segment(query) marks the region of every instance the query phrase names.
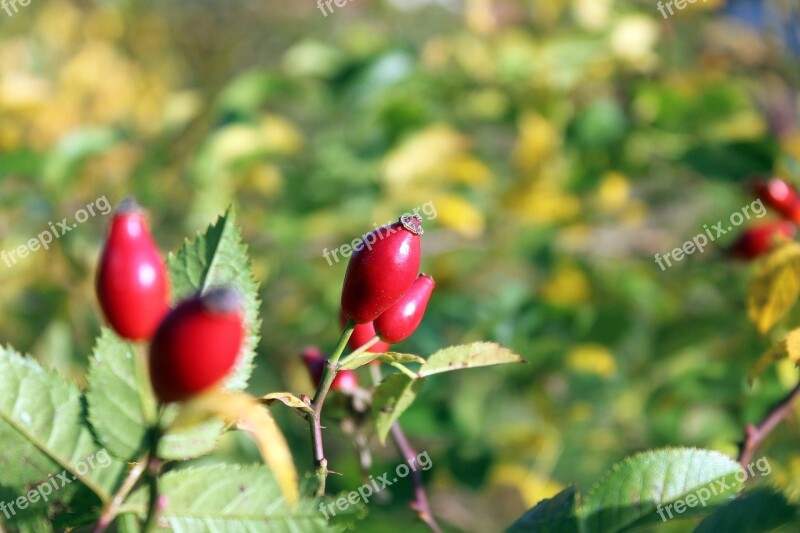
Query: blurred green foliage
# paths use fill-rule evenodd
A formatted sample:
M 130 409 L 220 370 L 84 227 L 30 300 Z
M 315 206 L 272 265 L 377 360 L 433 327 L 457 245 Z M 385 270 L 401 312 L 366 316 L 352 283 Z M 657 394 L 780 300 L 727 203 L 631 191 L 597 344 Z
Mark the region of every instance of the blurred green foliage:
M 165 2 L 36 0 L 0 25 L 0 249 L 11 250 L 101 195 L 114 204 L 130 193 L 150 209 L 153 231 L 164 250 L 175 250 L 186 236 L 202 230 L 231 203 L 236 206 L 264 301 L 262 340 L 251 392 L 312 391 L 297 354 L 308 343 L 331 348 L 337 339 L 339 290 L 346 263 L 329 264 L 322 255 L 402 213 L 431 201 L 436 215 L 425 222 L 423 270 L 436 277 L 438 288 L 421 328 L 397 350 L 425 355 L 445 345 L 486 339 L 501 342 L 528 359 L 525 368 L 495 368 L 433 378 L 404 419 L 410 438 L 434 460 L 428 479 L 434 507 L 448 526 L 463 531 L 498 531 L 539 500 L 574 482 L 584 489 L 612 463 L 635 451 L 669 445 L 703 446 L 734 454 L 745 423 L 753 421 L 798 378 L 796 369 L 781 364 L 748 388 L 745 378 L 753 362 L 799 318 L 796 312 L 771 339 L 761 338 L 745 317 L 748 266 L 731 263 L 722 251 L 733 235 L 663 271 L 652 260 L 751 202 L 744 181 L 755 174 L 776 173 L 800 184 L 797 63 L 775 42 L 724 16 L 722 1 L 697 3 L 665 21 L 652 3 L 605 0 L 469 0 L 451 9 L 437 5 L 400 8 L 380 2 L 354 1 L 326 17 L 310 2 Z M 97 216 L 10 268 L 0 262 L 0 338 L 82 383 L 92 343 L 102 325 L 93 291 L 93 272 L 109 217 Z M 800 463 L 796 425 L 780 427 L 762 449 L 775 469 L 765 483 L 783 489 L 792 501 L 800 502 Z M 363 531 L 425 531 L 405 507 L 411 488 L 401 482 L 388 501 L 370 504 Z M 335 490 L 350 490 L 360 484 L 355 450 L 333 426 L 327 431 Z M 277 411 L 302 469 L 310 466 L 306 428 L 300 418 Z M 253 445 L 232 436 L 222 443 L 229 457 L 258 459 Z M 376 447 L 376 474 L 400 462 L 393 449 Z

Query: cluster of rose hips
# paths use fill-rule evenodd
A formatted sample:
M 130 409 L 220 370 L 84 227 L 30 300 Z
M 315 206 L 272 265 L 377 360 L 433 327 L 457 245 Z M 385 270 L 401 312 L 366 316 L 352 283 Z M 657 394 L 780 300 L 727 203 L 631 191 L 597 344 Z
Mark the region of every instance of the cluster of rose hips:
M 423 232 L 419 215 L 401 217 L 399 221 L 385 227 L 378 228 L 364 236 L 351 257 L 346 273 L 342 292 L 340 321 L 343 328 L 350 320 L 356 325 L 348 341 L 349 348 L 356 350 L 371 342 L 366 351 L 374 353 L 387 353 L 390 349 L 390 344 L 401 342 L 410 336 L 420 324 L 435 285 L 432 276 L 419 273 L 421 253 L 420 238 Z M 315 385 L 319 384 L 327 359 L 318 348 L 310 347 L 303 352 L 303 359 Z M 358 388 L 358 380 L 353 370 L 343 370 L 338 373 L 331 387 L 334 391 Z
M 101 257 L 96 280 L 97 296 L 108 323 L 120 336 L 131 341 L 149 341 L 149 372 L 155 394 L 163 403 L 184 401 L 218 385 L 234 368 L 245 337 L 245 325 L 240 296 L 234 287 L 220 286 L 183 300 L 170 309 L 169 278 L 164 261 L 149 231 L 144 212 L 133 200 L 127 199 L 116 209 Z M 377 229 L 365 236 L 360 247 L 351 258 L 345 278 L 342 296 L 342 323 L 355 322 L 355 329 L 348 341 L 353 351 L 372 341 L 368 350 L 374 353 L 389 352 L 389 343 L 397 343 L 410 336 L 420 323 L 435 283 L 430 276 L 420 274 L 420 236 L 423 232 L 418 216 L 404 216 L 397 223 Z M 303 358 L 317 387 L 328 360 L 317 348 L 304 351 Z M 344 390 L 356 388 L 359 382 L 351 369 L 337 373 L 332 389 Z
M 115 211 L 109 234 L 102 253 L 96 279 L 96 290 L 101 307 L 110 326 L 122 337 L 129 340 L 150 342 L 149 371 L 155 394 L 162 402 L 174 402 L 186 400 L 218 384 L 234 367 L 245 336 L 245 328 L 240 296 L 234 288 L 226 286 L 212 288 L 203 294 L 189 297 L 170 309 L 169 277 L 160 253 L 149 231 L 144 212 L 132 199 L 125 199 Z
M 800 224 L 800 193 L 791 185 L 781 178 L 776 177 L 756 183 L 753 189 L 754 195 L 776 211 L 782 218 L 782 220 L 768 222 L 751 227 L 744 231 L 733 245 L 731 251 L 732 255 L 741 259 L 752 260 L 769 252 L 775 245 L 778 240 L 786 240 L 794 238 L 797 231 L 797 224 Z

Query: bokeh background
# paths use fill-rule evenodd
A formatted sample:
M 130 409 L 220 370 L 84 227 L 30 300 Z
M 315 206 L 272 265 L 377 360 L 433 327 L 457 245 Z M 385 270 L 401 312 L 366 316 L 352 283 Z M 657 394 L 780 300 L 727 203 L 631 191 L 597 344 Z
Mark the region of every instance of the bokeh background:
M 423 268 L 439 285 L 421 328 L 397 349 L 426 355 L 445 345 L 481 340 L 500 341 L 526 358 L 525 367 L 483 369 L 432 378 L 403 422 L 416 447 L 429 453 L 434 465 L 425 475 L 435 511 L 449 531 L 499 531 L 532 505 L 574 482 L 584 491 L 612 463 L 637 450 L 674 445 L 703 446 L 734 455 L 746 421 L 753 421 L 798 378 L 791 364 L 777 365 L 750 388 L 744 377 L 759 355 L 779 338 L 761 338 L 746 318 L 745 300 L 751 265 L 732 262 L 724 252 L 734 233 L 662 272 L 653 260 L 752 201 L 746 183 L 754 176 L 775 174 L 800 184 L 799 70 L 800 8 L 795 1 L 699 1 L 665 20 L 653 0 L 441 0 L 351 1 L 326 17 L 311 1 L 225 1 L 33 0 L 11 17 L 0 9 L 0 249 L 11 250 L 102 195 L 113 204 L 132 193 L 149 209 L 153 232 L 163 250 L 174 250 L 233 203 L 261 285 L 263 328 L 252 392 L 312 391 L 297 354 L 310 343 L 330 350 L 338 337 L 338 301 L 345 262 L 329 265 L 322 254 L 417 206 L 431 202 L 437 215 L 425 223 Z M 26 351 L 82 384 L 94 338 L 102 325 L 92 287 L 95 264 L 110 217 L 98 216 L 12 267 L 0 263 L 0 341 Z M 762 449 L 774 469 L 767 482 L 800 501 L 800 450 L 795 422 L 781 427 Z M 425 531 L 408 509 L 410 487 L 397 484 L 385 500 L 365 507 L 362 531 Z M 351 490 L 361 483 L 354 447 L 333 424 L 327 432 L 335 490 Z M 280 412 L 280 422 L 293 444 L 299 468 L 308 469 L 310 452 L 305 424 L 298 416 Z M 217 459 L 258 461 L 257 453 L 245 438 L 226 436 Z M 375 447 L 375 475 L 399 463 L 395 449 Z

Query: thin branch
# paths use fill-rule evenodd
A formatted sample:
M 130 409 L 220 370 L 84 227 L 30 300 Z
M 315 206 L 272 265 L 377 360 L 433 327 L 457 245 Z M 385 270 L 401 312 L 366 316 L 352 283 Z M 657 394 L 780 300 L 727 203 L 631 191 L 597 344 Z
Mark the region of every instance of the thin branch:
M 758 426 L 748 424 L 745 429 L 744 439 L 740 444 L 740 451 L 737 460 L 743 467 L 748 465 L 759 446 L 777 425 L 785 419 L 791 412 L 794 403 L 800 396 L 800 381 L 786 396 L 773 406 Z
M 145 471 L 148 463 L 148 455 L 145 455 L 142 459 L 134 464 L 123 483 L 104 509 L 93 530 L 93 533 L 103 533 L 113 522 L 120 511 L 120 507 L 137 483 Z
M 441 533 L 441 530 L 436 521 L 430 508 L 425 490 L 421 472 L 417 470 L 417 452 L 410 444 L 398 422 L 394 422 L 391 428 L 393 438 L 405 461 L 408 465 L 411 471 L 412 481 L 414 488 L 415 499 L 411 502 L 410 506 L 418 515 L 421 520 L 435 533 Z M 375 386 L 379 385 L 382 379 L 381 369 L 379 365 L 370 365 L 370 371 L 373 382 Z
M 325 366 L 311 406 L 313 412 L 308 416 L 310 430 L 312 438 L 313 456 L 316 474 L 318 482 L 317 496 L 324 496 L 326 479 L 329 472 L 323 446 L 321 419 L 322 410 L 325 399 L 336 376 L 338 362 L 355 327 L 355 323 L 350 319 L 345 327 L 333 354 Z
M 417 468 L 416 460 L 417 456 L 416 450 L 411 446 L 399 424 L 396 422 L 392 425 L 391 430 L 394 440 L 410 469 L 414 490 L 415 499 L 409 506 L 416 511 L 420 519 L 435 533 L 441 533 L 441 530 L 436 521 L 431 511 L 426 494 L 421 473 Z

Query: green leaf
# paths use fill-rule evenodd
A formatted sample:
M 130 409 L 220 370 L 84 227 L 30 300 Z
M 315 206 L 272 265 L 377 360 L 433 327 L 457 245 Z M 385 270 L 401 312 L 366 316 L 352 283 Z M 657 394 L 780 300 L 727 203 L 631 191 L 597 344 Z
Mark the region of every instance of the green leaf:
M 146 450 L 145 438 L 150 421 L 154 419 L 156 404 L 147 376 L 143 374 L 146 367 L 146 361 L 136 361 L 145 354 L 137 353 L 133 345 L 116 336 L 111 330 L 103 329 L 101 335 L 97 341 L 89 366 L 87 399 L 89 408 L 89 419 L 99 442 L 118 458 L 128 461 L 136 459 Z
M 237 364 L 225 384 L 228 390 L 242 390 L 247 386 L 247 382 L 252 371 L 252 363 L 259 338 L 261 322 L 259 311 L 258 286 L 253 277 L 247 253 L 247 248 L 241 241 L 241 231 L 235 224 L 235 212 L 230 207 L 203 235 L 199 235 L 192 241 L 187 240 L 177 254 L 170 254 L 167 262 L 170 272 L 174 299 L 178 301 L 194 294 L 201 293 L 214 286 L 227 285 L 234 286 L 239 292 L 243 300 L 247 334 L 238 358 Z
M 340 370 L 352 370 L 365 365 L 376 359 L 386 363 L 425 363 L 424 359 L 416 355 L 399 353 L 394 352 L 382 353 L 362 352 L 351 359 L 347 357 L 340 365 Z
M 685 518 L 697 511 L 707 510 L 709 504 L 714 505 L 741 490 L 742 484 L 733 477 L 743 471 L 736 461 L 718 451 L 684 448 L 676 448 L 644 452 L 628 458 L 613 467 L 596 485 L 584 500 L 580 515 L 584 518 L 587 531 L 608 532 L 626 531 L 650 522 L 659 522 L 674 518 Z
M 329 531 L 323 514 L 312 501 L 301 501 L 292 508 L 287 506 L 273 476 L 267 468 L 261 466 L 215 465 L 206 467 L 190 468 L 170 472 L 161 477 L 160 488 L 168 503 L 161 516 L 158 531 L 171 531 L 183 532 L 204 531 L 221 532 L 228 531 L 261 533 L 268 532 L 316 532 Z M 144 518 L 147 499 L 147 487 L 142 487 L 130 497 L 128 504 L 140 518 Z
M 385 442 L 392 425 L 413 402 L 424 384 L 424 380 L 420 379 L 415 380 L 402 373 L 397 373 L 391 375 L 378 386 L 373 396 L 372 413 L 375 420 L 378 437 L 381 443 Z
M 528 511 L 507 529 L 507 533 L 525 533 L 529 532 L 546 533 L 576 533 L 580 532 L 576 509 L 576 491 L 574 487 L 569 487 L 550 499 L 543 500 Z
M 471 368 L 512 363 L 524 363 L 523 359 L 510 350 L 495 343 L 483 342 L 477 342 L 472 344 L 453 346 L 435 352 L 419 370 L 419 375 L 423 377 L 465 368 Z
M 35 486 L 61 474 L 70 482 L 61 479 L 57 482 L 65 488 L 75 482 L 90 489 L 101 501 L 106 502 L 123 474 L 124 464 L 111 459 L 107 451 L 98 447 L 84 418 L 82 395 L 78 388 L 51 371 L 45 369 L 32 359 L 21 356 L 8 348 L 0 348 L 0 451 L 0 470 L 4 484 L 15 486 L 30 484 Z
M 180 300 L 218 285 L 230 285 L 237 288 L 243 300 L 247 333 L 236 365 L 224 386 L 230 390 L 244 390 L 250 375 L 261 324 L 259 313 L 258 287 L 253 278 L 246 247 L 241 241 L 241 233 L 235 223 L 235 212 L 231 208 L 201 235 L 197 235 L 193 241 L 186 240 L 178 252 L 169 256 L 167 262 L 170 273 L 174 300 Z M 159 455 L 166 459 L 188 459 L 208 453 L 215 448 L 217 439 L 224 426 L 221 422 L 211 421 L 198 426 L 171 431 L 163 437 L 159 447 Z M 177 407 L 171 404 L 164 413 L 164 423 L 168 426 L 177 415 Z
M 745 494 L 720 507 L 712 514 L 703 520 L 694 531 L 694 533 L 763 533 L 773 531 L 785 525 L 798 523 L 798 508 L 790 504 L 783 494 L 766 489 L 762 489 Z

